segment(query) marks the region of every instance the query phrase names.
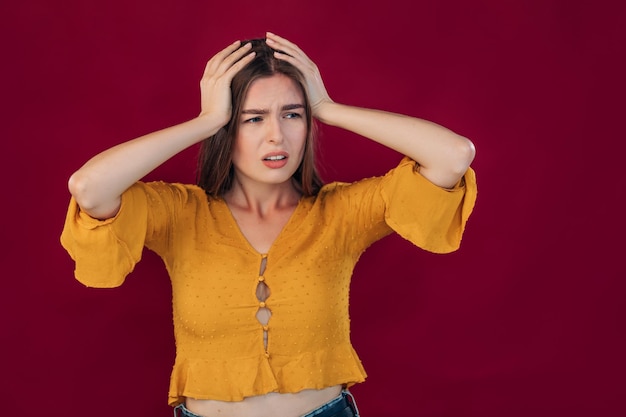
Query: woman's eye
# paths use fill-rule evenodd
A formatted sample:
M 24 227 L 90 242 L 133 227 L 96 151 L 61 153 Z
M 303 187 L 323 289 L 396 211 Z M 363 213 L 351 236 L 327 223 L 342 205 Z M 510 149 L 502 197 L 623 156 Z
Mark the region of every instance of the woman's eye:
M 262 121 L 262 118 L 260 117 L 252 117 L 254 118 L 247 119 L 246 118 L 245 123 L 256 123 Z
M 293 118 L 299 118 L 302 116 L 298 113 L 289 113 L 285 115 L 285 117 L 290 119 Z

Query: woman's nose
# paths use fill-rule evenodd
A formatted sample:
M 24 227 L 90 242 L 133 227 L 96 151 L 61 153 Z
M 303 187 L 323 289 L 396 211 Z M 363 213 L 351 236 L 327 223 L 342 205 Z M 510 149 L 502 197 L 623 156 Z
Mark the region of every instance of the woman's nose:
M 283 140 L 283 133 L 281 123 L 279 119 L 275 118 L 271 118 L 268 120 L 267 127 L 266 137 L 268 142 L 275 143 L 281 143 Z

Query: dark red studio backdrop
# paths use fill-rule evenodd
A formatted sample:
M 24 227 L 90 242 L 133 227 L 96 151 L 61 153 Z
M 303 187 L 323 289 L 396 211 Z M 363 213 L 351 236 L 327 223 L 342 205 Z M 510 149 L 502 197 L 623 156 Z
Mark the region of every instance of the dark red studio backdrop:
M 462 0 L 365 2 L 326 0 L 312 2 L 132 1 L 27 0 L 0 4 L 2 69 L 3 215 L 2 369 L 3 416 L 168 416 L 167 384 L 174 357 L 168 278 L 159 259 L 149 252 L 120 289 L 87 289 L 73 279 L 73 263 L 58 242 L 69 197 L 65 184 L 70 174 L 96 152 L 136 136 L 192 118 L 199 110 L 198 81 L 207 58 L 235 39 L 261 36 L 269 29 L 296 42 L 318 63 L 332 97 L 339 102 L 394 111 L 431 119 L 473 139 L 479 152 L 473 165 L 479 177 L 479 199 L 459 251 L 445 256 L 426 253 L 393 235 L 374 245 L 363 257 L 354 274 L 351 303 L 353 341 L 369 374 L 368 382 L 353 388 L 364 417 L 413 416 L 626 416 L 625 377 L 624 239 L 622 165 L 624 75 L 624 7 L 619 2 Z M 386 172 L 401 156 L 358 136 L 321 126 L 321 159 L 325 180 L 349 181 Z M 193 182 L 195 147 L 158 168 L 148 179 Z

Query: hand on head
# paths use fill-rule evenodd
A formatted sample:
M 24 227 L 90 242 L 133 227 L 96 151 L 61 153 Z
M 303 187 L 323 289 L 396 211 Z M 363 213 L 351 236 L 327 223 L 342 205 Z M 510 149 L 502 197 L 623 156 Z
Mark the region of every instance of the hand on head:
M 240 41 L 236 41 L 218 53 L 207 62 L 204 73 L 200 83 L 201 91 L 201 116 L 209 115 L 219 121 L 222 125 L 226 125 L 230 119 L 232 114 L 231 89 L 230 89 L 232 78 L 254 58 L 255 53 L 250 51 L 251 45 L 248 43 L 242 46 Z
M 315 118 L 320 111 L 320 109 L 324 104 L 333 103 L 327 92 L 317 65 L 295 44 L 281 37 L 270 32 L 267 32 L 266 42 L 272 48 L 281 52 L 275 52 L 274 56 L 278 59 L 283 60 L 291 64 L 300 70 L 305 78 L 307 92 L 311 106 Z
M 231 85 L 234 76 L 255 59 L 255 53 L 251 47 L 251 43 L 247 42 L 242 45 L 240 41 L 236 41 L 212 57 L 207 64 L 201 82 L 201 111 L 200 116 L 209 116 L 223 126 L 227 124 L 232 116 Z M 289 63 L 298 69 L 304 77 L 304 84 L 314 117 L 318 117 L 321 108 L 332 101 L 327 92 L 317 65 L 295 44 L 273 33 L 267 32 L 266 42 L 268 46 L 274 50 L 274 58 Z

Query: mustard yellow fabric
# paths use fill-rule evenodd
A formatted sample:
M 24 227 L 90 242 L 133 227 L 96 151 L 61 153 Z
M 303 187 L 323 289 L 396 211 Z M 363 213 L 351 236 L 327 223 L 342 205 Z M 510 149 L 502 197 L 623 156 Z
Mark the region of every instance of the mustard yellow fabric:
M 177 352 L 170 383 L 169 404 L 176 405 L 186 397 L 232 401 L 271 392 L 292 393 L 305 389 L 317 389 L 340 384 L 352 385 L 363 381 L 367 376 L 350 340 L 348 305 L 349 285 L 353 269 L 362 252 L 375 241 L 394 231 L 423 249 L 440 253 L 458 249 L 465 225 L 476 200 L 475 174 L 470 168 L 460 184 L 452 190 L 440 189 L 421 176 L 410 159 L 404 158 L 400 165 L 382 177 L 369 178 L 355 183 L 332 183 L 323 187 L 318 196 L 301 199 L 290 220 L 267 254 L 256 252 L 242 235 L 223 199 L 210 199 L 198 186 L 163 183 L 137 183 L 123 194 L 121 210 L 115 218 L 103 221 L 90 218 L 71 201 L 61 239 L 63 245 L 76 263 L 75 276 L 80 282 L 93 287 L 113 287 L 121 285 L 141 257 L 144 245 L 162 257 L 171 278 L 173 293 L 173 315 Z M 254 295 L 260 280 L 269 286 L 271 293 L 264 305 Z M 262 304 L 273 313 L 265 329 L 254 316 Z M 263 257 L 266 263 L 264 275 L 259 275 Z M 269 337 L 266 351 L 263 340 L 264 329 Z

